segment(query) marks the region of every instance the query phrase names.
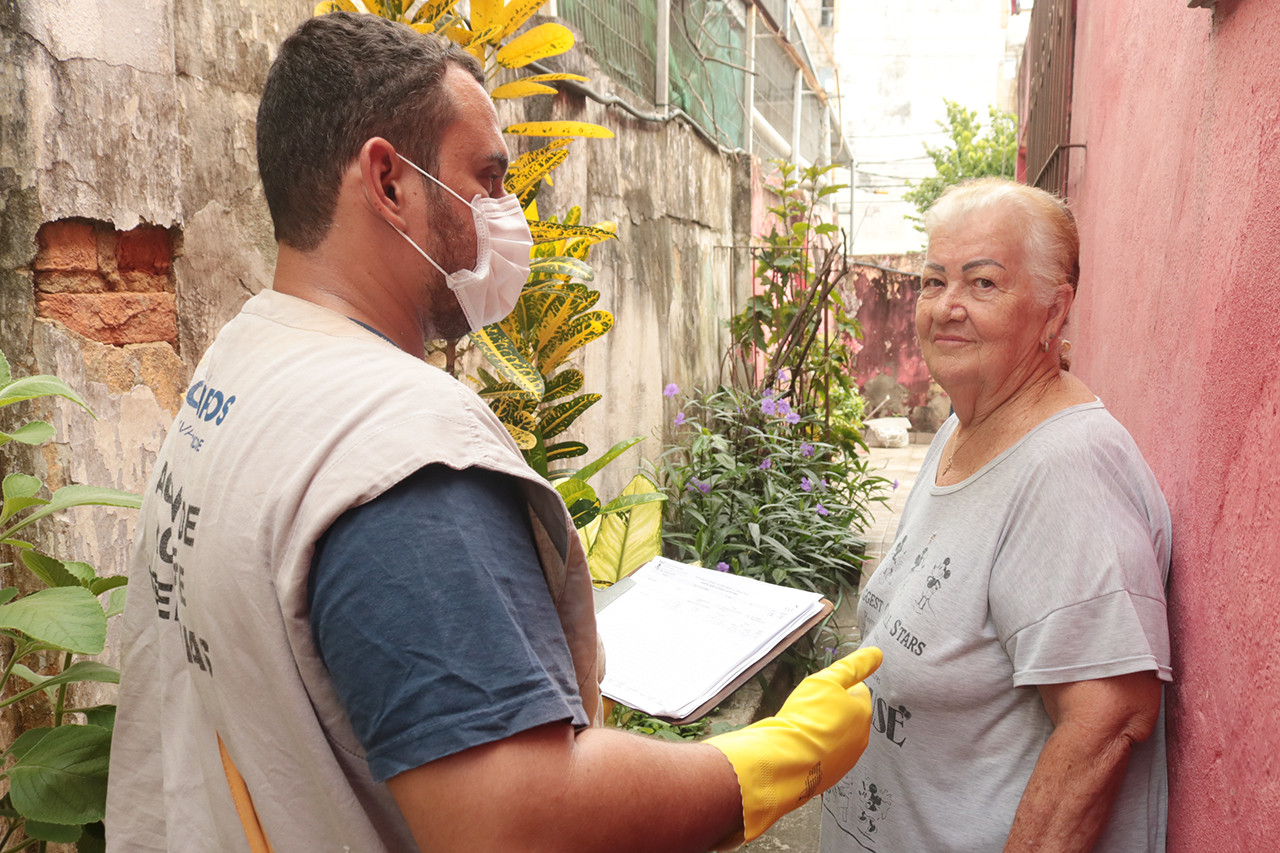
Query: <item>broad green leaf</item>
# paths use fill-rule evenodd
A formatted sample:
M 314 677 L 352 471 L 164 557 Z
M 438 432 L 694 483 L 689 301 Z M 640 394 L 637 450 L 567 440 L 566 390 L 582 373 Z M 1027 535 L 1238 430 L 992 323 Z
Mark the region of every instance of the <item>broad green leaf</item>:
M 576 501 L 568 506 L 571 519 L 576 529 L 580 529 L 589 524 L 598 517 L 599 509 L 599 504 L 598 500 L 584 498 Z
M 89 725 L 93 725 L 113 731 L 117 710 L 117 706 L 113 704 L 104 704 L 96 706 L 80 709 Z
M 6 500 L 13 498 L 27 498 L 35 496 L 43 486 L 41 480 L 33 476 L 20 473 L 13 473 L 5 477 L 0 488 Z
M 547 0 L 512 0 L 505 7 L 503 15 L 503 28 L 499 39 L 505 39 L 511 35 L 528 21 L 531 17 Z
M 584 455 L 588 452 L 588 447 L 585 443 L 574 441 L 567 441 L 546 446 L 546 461 L 549 463 L 579 456 Z
M 578 500 L 587 499 L 599 501 L 597 495 L 593 487 L 578 477 L 569 477 L 555 482 L 554 486 L 567 506 Z
M 560 256 L 539 259 L 531 262 L 530 271 L 533 274 L 574 277 L 585 281 L 592 281 L 595 276 L 595 270 L 588 264 L 581 260 L 569 257 Z
M 543 439 L 552 438 L 564 431 L 582 414 L 589 408 L 601 399 L 601 394 L 583 394 L 549 409 L 543 412 L 539 422 Z
M 546 403 L 576 393 L 581 390 L 584 384 L 584 374 L 576 368 L 567 368 L 557 373 L 550 379 L 546 381 L 546 389 L 541 402 Z
M 104 650 L 106 631 L 106 617 L 97 599 L 89 590 L 76 586 L 51 588 L 38 591 L 0 606 L 0 627 L 19 631 L 31 638 L 51 644 L 60 649 L 82 654 L 99 654 Z
M 626 576 L 661 552 L 662 544 L 661 531 L 662 505 L 660 501 L 633 506 L 628 512 L 613 513 L 601 516 L 588 548 L 588 561 L 591 575 L 596 580 L 612 583 Z M 628 497 L 660 495 L 655 484 L 643 475 L 636 475 L 616 500 Z
M 10 796 L 14 806 L 29 819 L 49 823 L 78 825 L 100 820 L 104 817 L 111 732 L 94 726 L 64 725 L 49 732 L 9 769 Z
M 588 226 L 573 226 L 555 222 L 541 221 L 530 221 L 529 226 L 535 243 L 543 243 L 571 239 L 585 239 L 591 244 L 614 238 L 615 234 L 607 230 Z
M 124 575 L 117 575 L 92 579 L 88 586 L 89 590 L 96 596 L 112 591 L 127 585 L 128 581 L 128 577 Z
M 56 824 L 27 819 L 23 825 L 23 831 L 31 838 L 54 843 L 73 843 L 79 840 L 83 833 L 83 826 L 79 824 Z
M 608 503 L 601 510 L 601 514 L 617 513 L 625 511 L 642 504 L 664 502 L 668 499 L 666 495 L 655 493 L 657 494 L 634 495 L 621 495 Z
M 512 99 L 540 95 L 553 95 L 558 94 L 558 90 L 553 87 L 539 83 L 526 80 L 517 80 L 498 86 L 490 92 L 490 97 L 495 100 Z
M 502 67 L 513 68 L 522 67 L 533 61 L 566 52 L 573 47 L 575 40 L 572 31 L 560 24 L 548 22 L 534 27 L 510 41 L 497 51 L 495 58 Z
M 127 598 L 128 586 L 122 586 L 111 589 L 105 614 L 108 619 L 119 614 L 123 613 Z
M 20 557 L 22 561 L 30 571 L 34 574 L 48 587 L 67 587 L 82 586 L 80 578 L 73 574 L 65 563 L 36 551 L 21 551 Z
M 537 361 L 539 368 L 546 373 L 554 371 L 573 351 L 602 336 L 612 328 L 613 316 L 607 311 L 595 310 L 575 318 L 558 331 L 556 336 L 539 349 Z
M 484 357 L 498 372 L 503 379 L 527 390 L 533 399 L 541 399 L 544 389 L 542 374 L 536 368 L 523 358 L 511 338 L 495 326 L 491 325 L 471 334 L 470 339 Z
M 4 604 L 16 597 L 18 593 L 18 589 L 15 587 L 9 587 L 0 589 L 0 605 Z
M 20 522 L 4 531 L 3 536 L 7 537 L 38 519 L 73 506 L 92 505 L 116 506 L 137 509 L 142 502 L 139 495 L 114 489 L 76 484 L 60 487 L 54 492 L 49 503 L 40 509 L 24 517 Z
M 32 684 L 32 689 L 25 690 L 15 696 L 6 699 L 4 704 L 8 704 L 20 696 L 24 696 L 38 689 L 45 689 L 65 684 L 85 682 L 104 683 L 119 683 L 120 674 L 117 669 L 96 661 L 77 661 L 55 675 L 43 675 L 16 664 L 13 672 Z
M 73 402 L 93 414 L 81 397 L 64 382 L 56 377 L 48 375 L 35 375 L 14 380 L 0 390 L 0 407 L 17 402 L 47 396 L 60 396 Z
M 616 443 L 611 449 L 597 459 L 580 469 L 576 476 L 584 480 L 588 480 L 619 456 L 641 441 L 643 437 L 634 437 Z
M 587 122 L 567 121 L 533 121 L 514 124 L 503 129 L 504 133 L 515 135 L 542 137 L 612 138 L 616 135 L 609 129 L 603 126 Z
M 7 385 L 11 380 L 11 370 L 9 362 L 6 356 L 0 351 L 0 387 Z
M 6 433 L 0 432 L 0 439 L 6 442 L 10 440 L 29 445 L 39 445 L 53 437 L 55 433 L 53 426 L 44 421 L 36 420 L 27 423 L 12 433 Z
M 29 752 L 36 744 L 54 729 L 49 726 L 45 726 L 26 730 L 16 738 L 7 753 L 9 757 L 19 760 Z

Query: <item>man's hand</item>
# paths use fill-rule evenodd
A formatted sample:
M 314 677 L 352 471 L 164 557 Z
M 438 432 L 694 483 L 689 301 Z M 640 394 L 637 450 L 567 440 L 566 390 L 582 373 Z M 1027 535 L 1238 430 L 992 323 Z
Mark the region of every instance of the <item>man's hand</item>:
M 863 648 L 802 681 L 774 717 L 766 718 L 746 728 L 708 739 L 707 743 L 721 750 L 732 764 L 739 781 L 743 799 L 744 833 L 726 838 L 718 849 L 729 849 L 762 833 L 779 818 L 835 784 L 853 767 L 868 743 L 871 711 L 871 696 L 862 681 L 879 667 L 883 654 L 875 647 Z

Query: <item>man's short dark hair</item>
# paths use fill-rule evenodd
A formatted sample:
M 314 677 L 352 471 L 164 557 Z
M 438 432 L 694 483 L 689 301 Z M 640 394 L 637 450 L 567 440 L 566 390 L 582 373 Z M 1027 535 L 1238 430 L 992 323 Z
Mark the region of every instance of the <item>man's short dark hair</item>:
M 429 172 L 436 168 L 440 135 L 456 116 L 456 106 L 441 81 L 451 62 L 484 83 L 480 63 L 452 42 L 373 15 L 336 12 L 307 20 L 285 40 L 268 73 L 257 117 L 258 165 L 277 240 L 305 252 L 319 246 L 332 221 L 342 175 L 368 138 L 382 136 Z

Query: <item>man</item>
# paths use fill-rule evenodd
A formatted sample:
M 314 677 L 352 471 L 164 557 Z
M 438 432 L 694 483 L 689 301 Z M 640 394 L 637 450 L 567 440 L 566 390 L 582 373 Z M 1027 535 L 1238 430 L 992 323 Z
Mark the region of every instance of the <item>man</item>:
M 777 717 L 698 745 L 667 744 L 598 727 L 600 663 L 584 556 L 556 492 L 527 467 L 504 429 L 475 394 L 422 361 L 424 339 L 457 337 L 509 313 L 527 273 L 530 239 L 518 205 L 501 187 L 508 156 L 478 65 L 463 51 L 376 17 L 339 14 L 308 20 L 283 45 L 269 74 L 259 112 L 259 165 L 280 248 L 273 289 L 252 298 L 207 351 L 161 454 L 143 508 L 135 550 L 107 819 L 111 850 L 200 850 L 699 851 L 736 844 L 841 778 L 866 745 L 871 703 L 861 681 L 879 662 L 878 650 L 862 652 L 803 682 Z

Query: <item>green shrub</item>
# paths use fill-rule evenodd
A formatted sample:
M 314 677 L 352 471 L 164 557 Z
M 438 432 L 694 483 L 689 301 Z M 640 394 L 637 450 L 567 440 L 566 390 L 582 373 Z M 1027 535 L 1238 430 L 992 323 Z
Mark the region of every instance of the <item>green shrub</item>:
M 658 466 L 658 476 L 668 495 L 664 532 L 664 548 L 672 558 L 792 587 L 816 591 L 836 601 L 857 587 L 866 544 L 860 535 L 870 521 L 872 501 L 881 500 L 887 481 L 868 472 L 866 459 L 814 438 L 817 416 L 794 411 L 768 389 L 759 397 L 723 386 L 711 394 L 688 401 L 675 419 L 686 430 L 684 443 L 667 447 Z

